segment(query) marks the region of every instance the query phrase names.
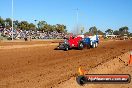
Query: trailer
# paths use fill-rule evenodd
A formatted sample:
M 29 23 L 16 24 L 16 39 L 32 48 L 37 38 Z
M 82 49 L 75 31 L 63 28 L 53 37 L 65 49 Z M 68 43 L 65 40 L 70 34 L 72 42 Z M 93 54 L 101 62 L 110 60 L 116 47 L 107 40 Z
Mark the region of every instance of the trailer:
M 93 48 L 97 48 L 97 47 L 99 43 L 99 37 L 96 35 L 92 36 L 89 36 L 84 38 L 83 40 L 84 46 L 88 48 L 88 49 Z
M 99 39 L 98 35 L 93 35 L 95 36 L 89 36 L 90 40 L 90 46 L 93 48 L 97 48 L 99 43 Z

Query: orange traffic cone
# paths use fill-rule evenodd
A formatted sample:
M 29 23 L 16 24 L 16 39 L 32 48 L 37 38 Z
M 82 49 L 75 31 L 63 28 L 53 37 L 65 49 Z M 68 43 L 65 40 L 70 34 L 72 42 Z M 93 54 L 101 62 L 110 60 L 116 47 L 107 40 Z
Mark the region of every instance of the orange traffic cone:
M 78 71 L 80 75 L 85 75 L 85 70 L 82 70 L 80 66 L 78 70 Z
M 132 64 L 132 49 L 130 52 L 130 59 L 128 64 L 130 64 L 128 65 Z

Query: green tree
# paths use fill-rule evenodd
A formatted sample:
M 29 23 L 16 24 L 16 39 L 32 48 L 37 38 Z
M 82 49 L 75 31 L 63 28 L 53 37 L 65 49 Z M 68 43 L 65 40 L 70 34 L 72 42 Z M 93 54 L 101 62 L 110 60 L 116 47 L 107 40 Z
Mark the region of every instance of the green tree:
M 104 35 L 104 33 L 100 30 L 97 31 L 98 35 Z
M 85 32 L 84 35 L 89 35 L 90 33 L 89 32 Z
M 52 25 L 52 30 L 54 31 L 58 30 L 57 29 L 56 25 Z
M 126 34 L 128 35 L 129 34 L 128 30 L 130 29 L 126 26 L 119 28 L 119 32 L 121 36 L 125 36 L 123 35 Z
M 0 16 L 0 26 L 5 27 L 4 18 L 3 20 Z
M 17 20 L 13 21 L 14 30 L 15 29 L 17 29 L 19 24 L 18 20 Z
M 43 27 L 47 25 L 47 22 L 45 21 L 39 21 L 37 25 L 38 25 L 38 29 L 42 31 L 46 29 Z
M 35 30 L 36 27 L 35 26 L 33 23 L 30 23 L 28 26 L 30 30 Z
M 97 34 L 97 28 L 94 26 L 89 29 L 89 33 L 93 35 Z
M 61 24 L 56 24 L 56 31 L 60 32 L 60 33 L 65 31 L 66 27 L 65 25 Z
M 26 21 L 22 21 L 20 22 L 18 27 L 22 30 L 29 30 L 29 23 Z
M 119 35 L 120 34 L 118 30 L 116 30 L 112 33 L 115 35 Z
M 49 24 L 45 24 L 43 28 L 44 31 L 46 32 L 51 31 L 51 28 Z
M 6 28 L 10 28 L 12 26 L 12 22 L 11 18 L 6 18 L 5 22 L 6 26 L 5 24 Z
M 61 24 L 51 25 L 46 23 L 48 22 L 44 21 L 39 21 L 37 25 L 39 30 L 42 31 L 48 31 L 46 32 L 50 31 L 48 32 L 54 31 L 63 32 L 67 32 L 66 27 L 65 25 Z M 20 21 L 17 20 L 13 21 L 13 25 L 15 29 L 28 30 L 35 30 L 36 28 L 34 24 L 32 23 L 28 23 L 27 21 L 23 21 L 19 22 Z M 10 18 L 6 18 L 5 20 L 0 17 L 0 26 L 4 27 L 9 28 L 12 26 L 12 20 Z
M 112 35 L 113 34 L 113 30 L 111 29 L 109 29 L 105 31 L 107 34 Z

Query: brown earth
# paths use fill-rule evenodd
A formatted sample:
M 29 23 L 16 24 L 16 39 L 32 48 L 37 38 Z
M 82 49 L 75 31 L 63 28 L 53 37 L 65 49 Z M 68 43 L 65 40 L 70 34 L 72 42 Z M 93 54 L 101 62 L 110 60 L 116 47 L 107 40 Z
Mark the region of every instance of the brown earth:
M 28 45 L 32 46 L 35 44 L 40 44 L 42 45 L 40 46 L 28 47 L 16 48 L 13 46 L 15 48 L 10 49 L 6 48 L 7 49 L 0 49 L 0 88 L 49 88 L 54 87 L 68 80 L 73 77 L 77 76 L 78 71 L 78 67 L 82 66 L 83 67 L 87 69 L 85 70 L 89 70 L 98 66 L 99 65 L 108 61 L 129 51 L 132 47 L 132 41 L 128 40 L 124 41 L 117 41 L 111 40 L 113 41 L 102 41 L 99 45 L 99 47 L 95 49 L 91 49 L 87 50 L 88 49 L 80 50 L 71 50 L 67 51 L 59 50 L 55 50 L 53 49 L 57 46 L 55 45 L 49 45 L 53 42 L 48 42 L 46 46 L 44 46 L 41 44 L 45 44 L 44 40 L 42 43 L 36 41 L 35 43 L 30 42 L 28 43 L 23 42 L 22 45 L 24 44 L 25 45 L 30 44 Z M 21 43 L 18 44 L 14 43 L 10 43 L 5 46 L 16 45 L 20 45 Z M 3 45 L 5 45 L 0 43 L 2 47 Z
M 11 41 L 6 40 L 0 41 L 0 46 L 5 46 L 18 45 L 27 45 L 40 44 L 46 44 L 53 43 L 57 43 L 63 40 L 55 39 L 57 40 L 53 39 L 55 40 L 49 39 L 47 40 L 30 40 L 32 41 L 29 40 L 25 42 L 24 40 L 15 40 L 13 41 L 9 40 Z
M 87 74 L 127 74 L 132 75 L 132 65 L 130 64 L 128 64 L 128 60 L 130 55 L 130 52 L 128 52 L 119 56 L 104 63 L 102 63 L 94 68 L 91 69 L 85 72 L 85 76 Z M 64 88 L 62 87 L 67 88 L 107 88 L 105 87 L 110 88 L 132 88 L 132 84 L 131 80 L 130 83 L 125 83 L 113 84 L 115 83 L 111 84 L 107 83 L 103 84 L 95 84 L 89 83 L 82 85 L 82 86 L 78 84 L 75 80 L 76 80 L 76 77 L 72 77 L 72 78 L 56 86 L 55 88 Z M 132 78 L 131 79 L 132 81 Z

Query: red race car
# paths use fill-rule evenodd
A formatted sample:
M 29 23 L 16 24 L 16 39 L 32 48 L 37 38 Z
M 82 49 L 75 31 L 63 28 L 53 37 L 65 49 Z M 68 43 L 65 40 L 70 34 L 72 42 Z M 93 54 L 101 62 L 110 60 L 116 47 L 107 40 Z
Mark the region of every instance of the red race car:
M 79 36 L 75 37 L 74 36 L 70 36 L 70 38 L 69 39 L 65 39 L 64 42 L 59 43 L 59 46 L 56 48 L 60 49 L 64 49 L 66 51 L 73 48 L 78 48 L 76 49 L 82 50 L 84 46 L 83 43 L 83 39 L 82 41 L 83 38 Z

